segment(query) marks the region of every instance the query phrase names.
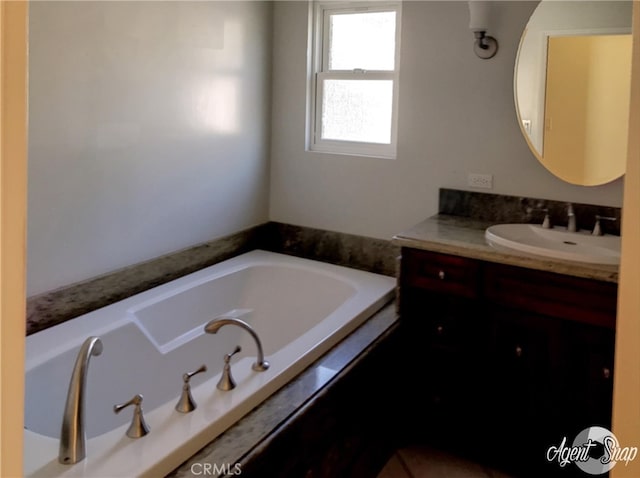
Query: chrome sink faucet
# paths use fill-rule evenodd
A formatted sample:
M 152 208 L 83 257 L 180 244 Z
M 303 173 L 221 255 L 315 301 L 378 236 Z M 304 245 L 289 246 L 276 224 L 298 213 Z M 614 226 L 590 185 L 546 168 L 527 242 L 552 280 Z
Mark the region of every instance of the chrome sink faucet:
M 261 342 L 258 336 L 252 327 L 247 323 L 239 319 L 230 317 L 221 317 L 211 320 L 206 324 L 204 329 L 206 333 L 216 334 L 220 328 L 226 325 L 235 325 L 244 329 L 251 335 L 255 342 L 257 347 L 257 361 L 252 365 L 252 369 L 256 371 L 266 371 L 269 367 L 269 363 L 264 358 L 263 350 Z
M 91 356 L 99 356 L 103 350 L 103 344 L 99 337 L 91 336 L 84 341 L 78 353 L 70 381 L 68 391 L 61 429 L 58 461 L 63 464 L 74 464 L 84 459 L 86 455 L 85 410 L 85 393 L 88 367 Z
M 568 216 L 567 228 L 568 232 L 576 232 L 577 230 L 576 219 L 572 203 L 568 203 L 567 208 L 567 218 Z

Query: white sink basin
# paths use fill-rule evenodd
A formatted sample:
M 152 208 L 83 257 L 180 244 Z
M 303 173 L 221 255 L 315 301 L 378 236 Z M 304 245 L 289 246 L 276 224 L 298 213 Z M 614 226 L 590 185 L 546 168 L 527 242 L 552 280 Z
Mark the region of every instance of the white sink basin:
M 597 264 L 619 264 L 620 258 L 620 237 L 610 235 L 594 236 L 586 232 L 569 232 L 564 228 L 545 229 L 538 225 L 524 224 L 501 224 L 492 226 L 486 229 L 485 234 L 488 243 L 497 248 L 502 247 L 540 256 Z

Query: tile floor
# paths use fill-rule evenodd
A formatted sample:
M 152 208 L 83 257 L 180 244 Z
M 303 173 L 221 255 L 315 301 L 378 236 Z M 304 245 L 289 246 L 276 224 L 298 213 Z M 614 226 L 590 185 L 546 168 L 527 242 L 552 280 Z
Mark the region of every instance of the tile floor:
M 413 446 L 397 450 L 378 475 L 377 478 L 512 478 L 503 473 L 426 446 Z

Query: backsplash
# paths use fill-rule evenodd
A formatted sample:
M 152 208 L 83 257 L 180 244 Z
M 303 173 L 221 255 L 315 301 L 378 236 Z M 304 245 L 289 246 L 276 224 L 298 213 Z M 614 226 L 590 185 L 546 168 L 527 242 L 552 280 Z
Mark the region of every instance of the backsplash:
M 439 192 L 439 213 L 472 218 L 485 221 L 500 223 L 542 223 L 545 213 L 535 209 L 548 208 L 552 226 L 566 226 L 568 202 L 536 198 L 493 194 L 441 188 Z M 576 219 L 578 229 L 592 230 L 595 223 L 595 216 L 616 217 L 616 221 L 602 221 L 602 232 L 609 234 L 620 235 L 621 208 L 577 203 L 572 203 Z
M 377 239 L 356 235 L 274 222 L 267 224 L 268 232 L 263 248 L 268 250 L 330 263 L 390 276 L 396 276 L 396 260 L 400 253 L 400 248 L 391 244 L 389 240 Z
M 148 261 L 136 264 L 104 275 L 31 297 L 27 298 L 27 314 L 26 335 L 31 334 L 108 305 L 190 273 L 258 247 L 261 242 L 263 225 L 252 228 Z
M 390 241 L 279 223 L 269 222 L 228 236 L 201 244 L 145 262 L 133 265 L 101 276 L 28 298 L 26 334 L 31 334 L 124 299 L 141 292 L 253 249 L 262 249 L 331 263 L 391 276 L 395 275 L 396 259 L 399 254 L 399 247 L 392 245 Z

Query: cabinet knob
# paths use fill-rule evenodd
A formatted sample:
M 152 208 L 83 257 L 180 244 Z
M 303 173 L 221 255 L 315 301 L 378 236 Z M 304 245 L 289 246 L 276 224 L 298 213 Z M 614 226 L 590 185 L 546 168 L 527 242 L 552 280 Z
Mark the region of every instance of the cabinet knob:
M 438 325 L 436 328 L 436 330 L 438 335 L 442 335 L 444 329 L 442 325 Z
M 603 378 L 606 379 L 610 379 L 611 375 L 611 371 L 610 368 L 606 367 L 604 367 L 603 370 Z
M 516 345 L 515 352 L 516 357 L 521 357 L 523 353 L 523 351 L 522 347 Z
M 438 274 L 438 278 L 441 280 L 444 280 L 446 276 L 445 271 L 443 270 L 439 270 Z

